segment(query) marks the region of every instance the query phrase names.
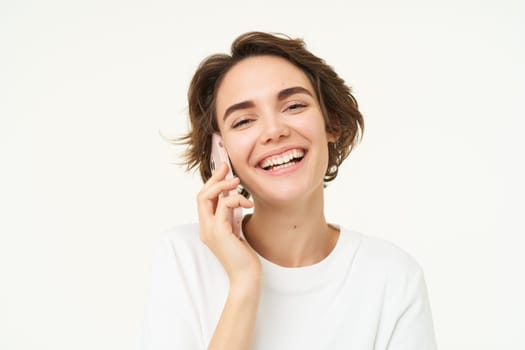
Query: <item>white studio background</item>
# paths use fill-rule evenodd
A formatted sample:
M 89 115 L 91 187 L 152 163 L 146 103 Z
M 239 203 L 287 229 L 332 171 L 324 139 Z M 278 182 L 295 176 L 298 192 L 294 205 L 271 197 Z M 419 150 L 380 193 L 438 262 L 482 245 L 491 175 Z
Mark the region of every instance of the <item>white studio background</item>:
M 179 135 L 186 131 L 186 89 L 197 64 L 208 54 L 227 51 L 236 35 L 252 30 L 280 32 L 304 38 L 311 50 L 328 61 L 353 88 L 367 122 L 363 141 L 343 166 L 337 180 L 326 189 L 328 219 L 353 229 L 390 240 L 413 255 L 426 272 L 440 349 L 524 349 L 525 313 L 523 197 L 523 129 L 525 81 L 525 13 L 522 1 L 323 1 L 314 6 L 304 1 L 229 2 L 125 1 L 1 1 L 0 10 L 0 350 L 39 349 L 136 349 L 148 285 L 151 250 L 163 229 L 176 224 L 196 220 L 194 198 L 201 185 L 197 174 L 189 175 L 175 163 L 181 150 L 168 145 L 158 134 Z

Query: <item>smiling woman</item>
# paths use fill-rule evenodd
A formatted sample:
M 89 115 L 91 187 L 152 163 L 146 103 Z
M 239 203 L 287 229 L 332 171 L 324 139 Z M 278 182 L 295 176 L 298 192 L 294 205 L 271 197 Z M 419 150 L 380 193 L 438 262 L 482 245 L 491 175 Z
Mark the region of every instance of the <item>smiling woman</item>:
M 197 196 L 199 224 L 176 227 L 162 238 L 154 264 L 150 304 L 143 333 L 144 349 L 363 349 L 415 350 L 436 349 L 430 310 L 422 270 L 406 253 L 391 244 L 326 222 L 324 211 L 324 184 L 337 176 L 339 166 L 362 135 L 363 120 L 354 98 L 342 79 L 325 62 L 308 51 L 301 40 L 264 33 L 255 32 L 242 35 L 233 42 L 231 55 L 212 55 L 202 62 L 194 76 L 189 91 L 189 111 L 192 129 L 181 141 L 187 145 L 186 162 L 189 170 L 199 166 L 204 185 Z M 228 165 L 224 164 L 212 173 L 210 168 L 211 140 L 213 134 L 220 134 L 237 178 L 226 179 Z M 244 216 L 240 237 L 232 233 L 231 212 L 238 208 L 253 208 L 253 214 Z M 252 195 L 253 202 L 240 194 L 223 195 L 241 185 Z
M 261 55 L 247 58 L 238 63 L 226 73 L 217 91 L 216 105 L 218 128 L 223 138 L 233 166 L 243 185 L 253 196 L 257 210 L 259 202 L 272 204 L 264 207 L 274 211 L 276 206 L 322 200 L 324 178 L 328 165 L 328 144 L 336 142 L 336 135 L 327 131 L 322 112 L 312 85 L 306 75 L 297 67 L 285 59 L 275 56 Z M 261 219 L 262 210 L 258 210 L 247 222 L 251 225 Z

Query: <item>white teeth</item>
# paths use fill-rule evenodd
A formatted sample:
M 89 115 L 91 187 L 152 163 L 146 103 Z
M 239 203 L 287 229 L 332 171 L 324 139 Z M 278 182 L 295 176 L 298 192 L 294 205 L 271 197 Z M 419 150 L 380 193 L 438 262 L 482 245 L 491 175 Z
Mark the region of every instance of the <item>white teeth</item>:
M 296 163 L 290 161 L 297 158 L 303 157 L 304 153 L 303 150 L 298 149 L 294 149 L 278 156 L 265 159 L 261 164 L 261 167 L 265 169 L 270 167 L 274 167 L 270 170 L 277 170 L 283 168 L 288 167 Z
M 295 164 L 295 162 L 290 162 L 276 166 L 271 169 L 271 171 L 273 171 L 289 167 Z

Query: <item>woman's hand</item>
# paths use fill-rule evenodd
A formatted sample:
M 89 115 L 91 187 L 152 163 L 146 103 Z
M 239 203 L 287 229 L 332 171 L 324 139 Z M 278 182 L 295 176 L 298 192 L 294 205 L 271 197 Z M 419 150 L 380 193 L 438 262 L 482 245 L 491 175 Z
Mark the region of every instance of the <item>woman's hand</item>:
M 252 202 L 237 193 L 226 196 L 222 196 L 223 192 L 235 189 L 239 184 L 240 180 L 236 178 L 229 180 L 224 180 L 229 168 L 226 164 L 222 164 L 205 184 L 197 196 L 198 211 L 200 228 L 200 238 L 215 255 L 223 266 L 230 280 L 230 290 L 219 321 L 209 345 L 208 350 L 237 349 L 251 349 L 260 294 L 261 276 L 261 264 L 256 254 L 247 241 L 233 233 L 231 219 L 233 209 L 238 207 L 249 208 L 253 206 Z
M 237 178 L 224 180 L 228 170 L 227 165 L 223 163 L 205 184 L 197 196 L 198 211 L 200 228 L 200 238 L 216 256 L 223 266 L 230 280 L 230 286 L 243 289 L 256 286 L 260 282 L 261 264 L 256 254 L 246 240 L 238 237 L 233 233 L 231 219 L 233 209 L 237 207 L 249 208 L 253 206 L 252 201 L 237 193 L 223 197 L 222 193 L 236 188 L 241 181 Z

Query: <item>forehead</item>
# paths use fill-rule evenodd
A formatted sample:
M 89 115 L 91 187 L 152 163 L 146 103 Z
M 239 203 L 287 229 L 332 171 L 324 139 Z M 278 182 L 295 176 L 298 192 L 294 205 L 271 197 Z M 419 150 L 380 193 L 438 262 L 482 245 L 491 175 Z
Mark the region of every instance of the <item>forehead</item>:
M 301 86 L 307 89 L 315 96 L 315 93 L 309 79 L 303 71 L 287 60 L 283 58 L 275 56 L 256 56 L 244 59 L 232 67 L 224 77 L 217 91 L 216 102 L 217 100 L 217 111 L 219 115 L 231 104 L 247 101 L 253 101 L 256 103 L 268 98 L 276 98 L 278 92 L 289 87 Z

